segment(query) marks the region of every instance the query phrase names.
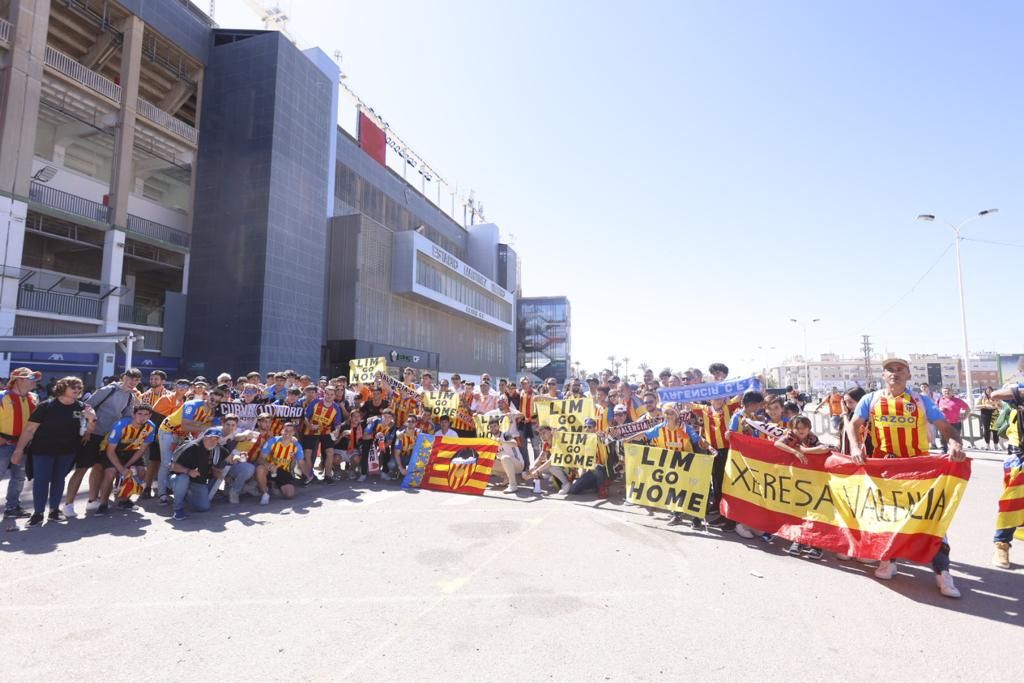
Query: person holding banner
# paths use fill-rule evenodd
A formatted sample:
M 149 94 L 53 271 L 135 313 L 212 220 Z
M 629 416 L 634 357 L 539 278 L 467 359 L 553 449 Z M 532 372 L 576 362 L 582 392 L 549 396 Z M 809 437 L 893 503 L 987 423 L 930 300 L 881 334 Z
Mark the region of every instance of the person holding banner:
M 909 362 L 901 358 L 891 357 L 882 362 L 884 389 L 866 394 L 858 403 L 848 427 L 851 448 L 850 457 L 858 464 L 865 464 L 862 427 L 869 426 L 875 437 L 875 457 L 892 458 L 928 456 L 930 442 L 927 426 L 931 423 L 949 446 L 949 459 L 957 463 L 966 458 L 959 432 L 946 421 L 945 416 L 931 399 L 907 388 L 911 375 Z M 949 571 L 950 546 L 944 539 L 931 564 L 936 576 L 936 582 L 941 595 L 959 599 L 960 594 Z M 875 572 L 877 579 L 890 580 L 896 573 L 897 566 L 895 560 L 882 560 Z
M 700 452 L 707 449 L 707 444 L 691 425 L 679 422 L 679 411 L 675 404 L 669 403 L 663 407 L 664 422 L 643 434 L 644 438 L 650 445 L 675 451 L 684 452 Z M 686 516 L 682 513 L 673 513 L 668 523 L 672 526 L 682 524 Z M 704 529 L 704 520 L 697 517 L 690 517 L 691 526 L 695 530 L 699 531 Z
M 521 377 L 518 395 L 519 404 L 518 409 L 524 417 L 521 430 L 524 443 L 522 450 L 524 461 L 528 464 L 536 461 L 539 455 L 539 450 L 533 420 L 535 413 L 535 393 L 530 379 L 526 377 Z M 528 451 L 528 447 L 532 452 L 532 456 Z
M 597 492 L 600 497 L 607 497 L 607 483 L 610 479 L 608 449 L 601 439 L 597 438 L 597 422 L 592 418 L 588 418 L 584 421 L 585 433 L 594 435 L 594 440 L 596 444 L 596 466 L 584 472 L 573 482 L 568 493 L 570 495 L 579 495 L 592 491 Z
M 793 455 L 800 463 L 807 464 L 807 455 L 827 455 L 830 451 L 829 447 L 821 444 L 817 436 L 813 433 L 811 420 L 805 416 L 801 415 L 792 419 L 783 436 L 775 441 L 775 446 L 780 449 Z M 802 552 L 810 559 L 817 560 L 823 557 L 823 551 L 819 548 L 793 541 L 786 551 L 789 555 L 799 557 Z M 781 412 L 781 401 L 776 397 L 771 398 L 778 403 Z

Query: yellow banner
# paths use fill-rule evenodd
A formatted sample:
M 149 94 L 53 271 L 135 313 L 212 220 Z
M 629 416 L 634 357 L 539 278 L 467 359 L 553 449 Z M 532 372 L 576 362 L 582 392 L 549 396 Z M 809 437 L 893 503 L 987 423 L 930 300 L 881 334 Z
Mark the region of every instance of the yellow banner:
M 480 438 L 489 438 L 489 431 L 488 424 L 491 418 L 481 414 L 474 414 L 474 419 L 477 437 Z M 500 418 L 500 433 L 507 432 L 510 428 L 510 415 L 502 415 Z
M 550 462 L 552 466 L 576 468 L 590 470 L 597 466 L 597 455 L 598 447 L 597 434 L 565 431 L 555 431 L 553 437 Z
M 677 512 L 700 518 L 706 517 L 714 456 L 633 444 L 625 444 L 625 467 L 627 499 L 634 504 Z
M 435 391 L 422 394 L 423 405 L 428 408 L 432 417 L 436 420 L 443 416 L 454 418 L 458 408 L 459 402 L 456 392 L 448 392 Z
M 540 426 L 547 426 L 555 430 L 561 430 L 579 432 L 584 431 L 584 421 L 588 418 L 594 418 L 593 400 L 589 397 L 578 399 L 553 400 L 536 403 Z
M 741 500 L 768 511 L 780 513 L 810 521 L 873 534 L 918 534 L 941 535 L 948 526 L 958 506 L 967 482 L 964 478 L 944 473 L 934 478 L 885 478 L 861 472 L 845 475 L 824 470 L 759 460 L 734 449 L 730 451 L 723 488 L 723 495 Z
M 377 357 L 375 358 L 366 358 L 350 360 L 349 384 L 354 385 L 374 382 L 378 372 L 383 373 L 387 373 L 387 362 L 385 357 Z

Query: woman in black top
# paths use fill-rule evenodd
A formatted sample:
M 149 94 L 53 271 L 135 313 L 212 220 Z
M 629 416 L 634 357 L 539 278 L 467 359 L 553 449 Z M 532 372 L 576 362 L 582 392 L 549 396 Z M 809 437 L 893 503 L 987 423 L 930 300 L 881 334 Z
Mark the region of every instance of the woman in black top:
M 12 457 L 12 462 L 20 464 L 24 457 L 24 450 L 30 441 L 33 445 L 32 453 L 33 465 L 33 502 L 34 512 L 27 525 L 34 526 L 42 523 L 45 504 L 48 497 L 50 509 L 49 519 L 53 521 L 67 521 L 60 506 L 66 475 L 70 470 L 83 435 L 90 433 L 95 421 L 95 413 L 92 407 L 82 402 L 83 382 L 75 377 L 65 377 L 54 385 L 54 397 L 39 404 L 31 415 L 20 437 Z

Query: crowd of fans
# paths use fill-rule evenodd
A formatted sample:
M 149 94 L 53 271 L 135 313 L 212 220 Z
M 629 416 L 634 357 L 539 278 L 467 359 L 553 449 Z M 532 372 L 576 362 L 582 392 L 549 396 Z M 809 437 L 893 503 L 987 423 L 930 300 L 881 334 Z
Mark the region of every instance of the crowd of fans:
M 809 397 L 790 386 L 781 391 L 749 391 L 733 398 L 683 404 L 661 402 L 657 389 L 724 381 L 730 373 L 724 363 L 711 364 L 706 375 L 700 370 L 645 372 L 642 381 L 633 385 L 608 371 L 560 384 L 551 378 L 537 386 L 526 376 L 517 382 L 484 374 L 477 383 L 456 374 L 438 381 L 431 372 L 405 368 L 399 380 L 377 375 L 373 381 L 350 386 L 346 377 L 314 378 L 291 371 L 205 378 L 167 380 L 163 371 L 151 371 L 143 388 L 141 372 L 133 367 L 86 397 L 81 379 L 66 377 L 39 391 L 40 374 L 24 367 L 14 370 L 0 399 L 0 474 L 8 476 L 4 518 L 27 518 L 28 527 L 88 515 L 101 516 L 140 504 L 168 507 L 174 520 L 184 520 L 190 511 L 206 511 L 220 496 L 233 506 L 249 495 L 262 506 L 274 497 L 291 498 L 302 488 L 353 480 L 357 486 L 371 477 L 389 483 L 406 476 L 419 434 L 459 437 L 488 436 L 500 441 L 493 476 L 504 492 L 546 493 L 607 495 L 609 484 L 622 477 L 625 443 L 637 440 L 673 450 L 703 452 L 714 456 L 710 508 L 706 519 L 671 514 L 666 522 L 734 532 L 746 538 L 772 537 L 723 517 L 719 509 L 730 433 L 741 432 L 768 439 L 800 461 L 832 450 L 817 438 L 805 413 L 828 408 L 838 440 L 834 449 L 860 462 L 865 457 L 910 457 L 929 454 L 929 446 L 962 460 L 960 426 L 969 406 L 946 390 L 936 398 L 927 385 L 908 389 L 909 364 L 891 358 L 884 367 L 888 388 L 875 392 L 834 390 L 811 409 Z M 583 428 L 599 436 L 597 466 L 585 472 L 551 465 L 552 431 L 538 423 L 536 406 L 544 400 L 592 397 L 595 411 Z M 928 421 L 928 444 L 905 451 L 872 422 L 879 399 L 917 404 Z M 987 391 L 981 403 L 986 447 L 997 448 L 1005 437 L 1011 457 L 1020 457 L 1020 416 L 1009 390 Z M 455 393 L 458 404 L 453 414 L 435 417 L 425 399 L 437 391 Z M 933 564 L 943 595 L 959 596 L 948 572 L 948 545 Z M 996 532 L 996 565 L 1009 566 L 1008 552 L 1014 529 Z M 32 512 L 23 509 L 20 498 L 27 478 L 32 478 Z M 789 553 L 821 558 L 821 550 L 793 543 Z M 647 420 L 647 427 L 626 439 L 621 437 L 623 426 Z M 891 579 L 896 563 L 882 562 L 875 575 Z M 88 487 L 84 513 L 75 507 L 82 483 Z M 755 429 L 750 422 L 776 426 L 780 431 Z M 483 416 L 484 431 L 478 435 L 477 416 Z

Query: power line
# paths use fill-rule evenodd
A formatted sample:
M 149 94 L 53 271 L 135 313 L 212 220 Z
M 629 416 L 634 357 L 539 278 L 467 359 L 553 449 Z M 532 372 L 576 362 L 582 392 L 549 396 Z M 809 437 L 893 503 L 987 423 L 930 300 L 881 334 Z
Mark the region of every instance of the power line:
M 953 243 L 951 241 L 922 275 L 915 281 L 913 285 L 888 308 L 875 318 L 865 325 L 861 326 L 861 330 L 865 329 L 877 322 L 884 317 L 899 305 L 905 298 L 911 294 L 939 263 L 952 247 Z
M 990 240 L 977 238 L 970 238 L 964 237 L 963 240 L 968 241 L 985 243 L 990 244 L 1020 248 L 1024 248 L 1024 244 L 1018 243 L 1011 243 L 994 240 Z

